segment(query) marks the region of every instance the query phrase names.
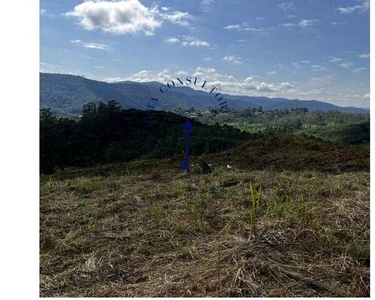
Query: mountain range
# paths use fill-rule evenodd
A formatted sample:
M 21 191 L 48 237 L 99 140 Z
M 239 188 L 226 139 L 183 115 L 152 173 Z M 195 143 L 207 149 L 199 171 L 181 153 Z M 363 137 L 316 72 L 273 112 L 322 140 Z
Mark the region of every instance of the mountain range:
M 142 83 L 129 81 L 110 83 L 88 79 L 81 76 L 61 74 L 40 73 L 40 106 L 43 108 L 51 108 L 53 111 L 66 114 L 80 114 L 84 105 L 90 102 L 105 102 L 111 100 L 115 100 L 125 108 L 133 108 L 146 110 L 150 104 L 159 110 L 169 110 L 177 108 L 188 109 L 192 107 L 198 109 L 219 108 L 219 102 L 215 99 L 214 94 L 200 90 L 195 90 L 186 86 L 174 88 L 165 93 L 161 93 L 159 88 L 163 83 L 153 82 Z M 242 109 L 262 106 L 263 110 L 287 109 L 304 107 L 311 111 L 337 111 L 349 113 L 370 113 L 365 109 L 353 107 L 342 107 L 316 100 L 291 100 L 284 98 L 275 98 L 231 95 L 223 94 L 223 101 L 227 101 L 229 108 L 236 109 Z M 157 98 L 159 101 L 152 101 L 151 98 Z

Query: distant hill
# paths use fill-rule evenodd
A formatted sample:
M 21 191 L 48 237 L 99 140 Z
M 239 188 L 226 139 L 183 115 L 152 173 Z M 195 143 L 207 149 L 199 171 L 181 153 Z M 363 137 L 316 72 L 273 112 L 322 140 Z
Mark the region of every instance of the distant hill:
M 115 100 L 125 108 L 132 108 L 145 110 L 150 102 L 151 97 L 160 99 L 155 109 L 164 110 L 168 110 L 180 107 L 186 109 L 193 107 L 197 109 L 206 109 L 210 107 L 219 107 L 213 95 L 203 91 L 197 91 L 189 87 L 177 87 L 163 94 L 159 91 L 160 82 L 139 83 L 129 81 L 113 83 L 108 83 L 89 79 L 79 76 L 63 74 L 58 74 L 40 73 L 40 104 L 42 108 L 50 108 L 58 113 L 80 114 L 84 103 Z M 224 95 L 224 99 L 228 102 L 229 107 L 235 109 L 241 109 L 262 106 L 264 110 L 268 110 L 304 107 L 312 111 L 318 110 L 325 111 L 331 111 L 335 110 L 343 112 L 354 113 L 369 113 L 369 110 L 352 107 L 341 107 L 315 100 L 308 101 L 302 100 L 290 100 L 283 98 L 253 97 L 246 96 Z

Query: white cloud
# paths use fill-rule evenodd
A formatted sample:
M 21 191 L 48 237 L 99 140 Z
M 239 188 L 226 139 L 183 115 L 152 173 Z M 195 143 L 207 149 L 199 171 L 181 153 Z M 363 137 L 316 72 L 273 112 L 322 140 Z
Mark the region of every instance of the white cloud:
M 231 75 L 218 73 L 215 68 L 198 66 L 194 72 L 188 72 L 184 70 L 179 70 L 178 72 L 174 73 L 167 69 L 163 70 L 159 72 L 157 71 L 143 70 L 135 74 L 125 78 L 116 77 L 112 78 L 106 78 L 105 81 L 111 82 L 129 80 L 139 82 L 145 82 L 156 81 L 165 83 L 176 78 L 184 78 L 187 76 L 196 77 L 198 78 L 199 86 L 205 79 L 207 82 L 207 88 L 214 86 L 217 88 L 216 92 L 244 95 L 260 95 L 277 93 L 278 92 L 287 94 L 294 90 L 294 85 L 288 82 L 283 82 L 279 84 L 270 82 L 258 81 L 255 76 L 250 76 L 242 80 L 237 79 Z M 193 88 L 200 88 L 196 87 L 192 84 L 188 85 Z
M 146 70 L 141 70 L 141 71 L 133 75 L 137 77 L 142 77 L 144 78 L 152 73 L 150 72 L 152 71 Z M 164 71 L 166 71 L 165 69 Z
M 188 74 L 188 72 L 180 70 L 181 71 L 176 72 L 176 75 L 181 76 L 189 75 Z
M 56 64 L 52 64 L 48 63 L 40 62 L 40 65 L 41 69 L 46 69 L 44 68 L 51 69 L 60 69 L 63 67 L 61 66 Z
M 106 45 L 102 44 L 94 43 L 85 43 L 82 45 L 86 48 L 102 50 L 110 50 L 110 47 Z
M 198 67 L 197 66 L 195 73 L 193 73 L 193 76 L 199 76 L 197 77 L 204 75 L 207 77 L 209 77 L 216 73 L 216 70 L 214 68 Z
M 310 27 L 314 25 L 314 23 L 318 22 L 318 20 L 314 19 L 316 20 L 301 20 L 300 22 L 296 23 L 282 23 L 278 25 L 279 29 L 280 27 L 284 27 L 288 29 L 292 29 L 298 27 L 302 28 L 303 29 Z
M 68 17 L 74 17 L 78 19 L 80 24 L 84 29 L 89 30 L 101 29 L 102 31 L 114 34 L 135 34 L 142 33 L 146 35 L 152 35 L 157 28 L 161 27 L 164 19 L 174 24 L 184 25 L 188 25 L 187 19 L 191 18 L 188 12 L 172 11 L 167 7 L 163 7 L 160 12 L 156 5 L 150 8 L 140 3 L 139 0 L 130 0 L 112 1 L 93 0 L 86 1 L 76 6 L 70 11 L 64 14 Z
M 275 88 L 274 84 L 269 84 L 265 82 L 261 82 L 256 88 L 256 90 L 263 92 L 274 92 L 276 91 Z
M 240 24 L 231 24 L 224 27 L 223 28 L 223 29 L 228 30 L 247 31 L 249 31 L 261 34 L 265 34 L 273 31 L 276 30 L 276 27 L 270 26 L 272 27 L 265 27 L 257 28 L 251 27 L 245 22 L 244 22 Z
M 157 8 L 149 8 L 143 5 L 137 0 L 128 0 L 126 1 L 111 2 L 109 1 L 86 1 L 74 7 L 72 11 L 67 12 L 65 15 L 69 17 L 75 17 L 79 19 L 82 27 L 88 30 L 100 29 L 106 32 L 117 34 L 142 33 L 148 35 L 152 35 L 157 28 L 161 26 L 162 22 L 156 19 L 157 15 Z
M 189 46 L 204 47 L 208 47 L 211 45 L 208 42 L 200 40 L 192 40 L 194 41 L 186 42 L 181 43 L 185 46 Z
M 280 84 L 280 88 L 283 89 L 293 89 L 294 87 L 295 86 L 288 82 L 283 82 Z
M 283 23 L 278 26 L 283 27 L 284 27 L 288 29 L 291 29 L 296 27 L 297 26 L 299 25 L 295 23 Z
M 83 47 L 91 49 L 105 50 L 109 51 L 110 49 L 110 47 L 108 45 L 96 43 L 88 42 L 84 42 L 80 40 L 71 40 L 70 43 L 82 45 Z
M 367 69 L 363 67 L 359 67 L 359 68 L 352 69 L 351 72 L 355 73 L 359 73 L 364 71 Z
M 310 61 L 308 60 L 303 60 L 296 62 L 292 62 L 291 64 L 296 68 L 298 69 L 302 67 L 301 64 L 306 65 L 310 64 Z M 317 65 L 313 65 L 310 67 L 315 68 L 317 67 Z
M 113 83 L 118 82 L 125 81 L 129 80 L 127 78 L 117 77 L 107 77 L 103 79 L 102 80 L 109 83 Z
M 330 58 L 330 62 L 335 63 L 337 63 L 343 60 L 340 58 L 331 56 Z
M 216 0 L 201 0 L 201 4 L 203 8 L 204 13 L 205 12 L 209 12 L 211 11 L 212 5 L 215 1 Z
M 353 64 L 354 63 L 345 62 L 343 63 L 341 63 L 340 66 L 344 68 L 350 68 Z
M 273 30 L 275 30 L 275 28 L 274 27 L 270 27 L 266 28 L 267 27 L 259 28 L 249 27 L 245 27 L 241 30 L 248 31 L 259 33 L 265 33 L 269 32 Z
M 273 75 L 277 74 L 277 71 L 271 71 L 266 73 L 269 75 Z
M 368 11 L 370 8 L 370 0 L 360 0 L 357 2 L 361 2 L 362 3 L 353 6 L 343 7 L 339 7 L 338 9 L 340 13 L 345 14 L 350 14 L 357 11 L 357 12 L 361 12 L 360 13 Z
M 311 65 L 311 70 L 314 72 L 326 71 L 328 69 L 324 66 L 320 65 Z
M 224 56 L 223 59 L 224 61 L 228 61 L 232 64 L 237 65 L 241 65 L 242 63 L 241 59 L 243 58 L 232 55 L 226 55 L 228 56 Z
M 237 24 L 230 24 L 232 25 L 228 25 L 224 27 L 224 29 L 229 30 L 238 30 L 242 29 L 241 25 Z
M 370 54 L 368 53 L 366 54 L 360 54 L 359 57 L 362 58 L 370 58 Z
M 370 96 L 370 93 L 368 93 L 364 95 L 363 98 L 368 98 L 369 100 Z
M 103 79 L 104 81 L 111 82 L 125 81 L 130 80 L 128 81 L 143 82 L 150 82 L 152 81 L 165 82 L 172 78 L 174 78 L 170 76 L 168 68 L 163 70 L 159 72 L 155 72 L 150 70 L 142 70 L 139 72 L 128 77 L 111 77 Z
M 182 41 L 179 39 L 174 37 L 170 37 L 172 38 L 165 39 L 165 42 L 170 44 L 174 44 L 179 43 Z
M 299 62 L 293 62 L 291 63 L 295 68 L 299 69 L 301 66 Z
M 175 11 L 168 14 L 161 14 L 162 18 L 169 21 L 174 24 L 178 24 L 184 26 L 188 26 L 189 24 L 187 20 L 188 19 L 192 18 L 188 12 Z
M 346 22 L 331 22 L 331 25 L 335 26 L 343 24 L 346 24 Z
M 294 4 L 291 2 L 284 2 L 277 5 L 277 7 L 281 9 L 285 12 L 286 12 L 293 9 L 294 8 Z
M 46 17 L 52 17 L 56 16 L 54 14 L 49 12 L 45 9 L 41 8 L 40 11 L 40 15 Z
M 299 22 L 299 26 L 302 28 L 310 27 L 319 20 L 302 20 Z
M 164 41 L 169 44 L 179 44 L 183 46 L 198 47 L 209 47 L 210 45 L 208 42 L 204 41 L 192 36 L 183 36 L 181 37 L 172 37 L 165 40 Z

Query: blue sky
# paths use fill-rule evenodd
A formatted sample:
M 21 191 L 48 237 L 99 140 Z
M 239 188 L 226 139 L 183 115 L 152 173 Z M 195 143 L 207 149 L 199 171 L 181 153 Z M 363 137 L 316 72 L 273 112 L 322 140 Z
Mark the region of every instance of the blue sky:
M 281 97 L 292 99 L 320 100 L 342 106 L 369 107 L 370 98 L 369 65 L 370 55 L 369 0 L 306 0 L 302 1 L 268 0 L 202 0 L 180 1 L 161 0 L 157 1 L 140 0 L 107 1 L 41 0 L 40 43 L 40 71 L 45 72 L 83 75 L 88 78 L 112 82 L 122 80 L 165 82 L 176 77 L 196 76 L 218 87 L 221 92 L 254 96 Z

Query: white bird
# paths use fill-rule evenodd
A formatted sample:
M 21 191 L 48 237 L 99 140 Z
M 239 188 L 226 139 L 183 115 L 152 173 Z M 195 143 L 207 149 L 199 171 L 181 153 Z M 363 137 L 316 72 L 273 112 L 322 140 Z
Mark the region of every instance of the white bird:
M 229 165 L 226 166 L 227 170 L 233 170 L 233 167 Z

